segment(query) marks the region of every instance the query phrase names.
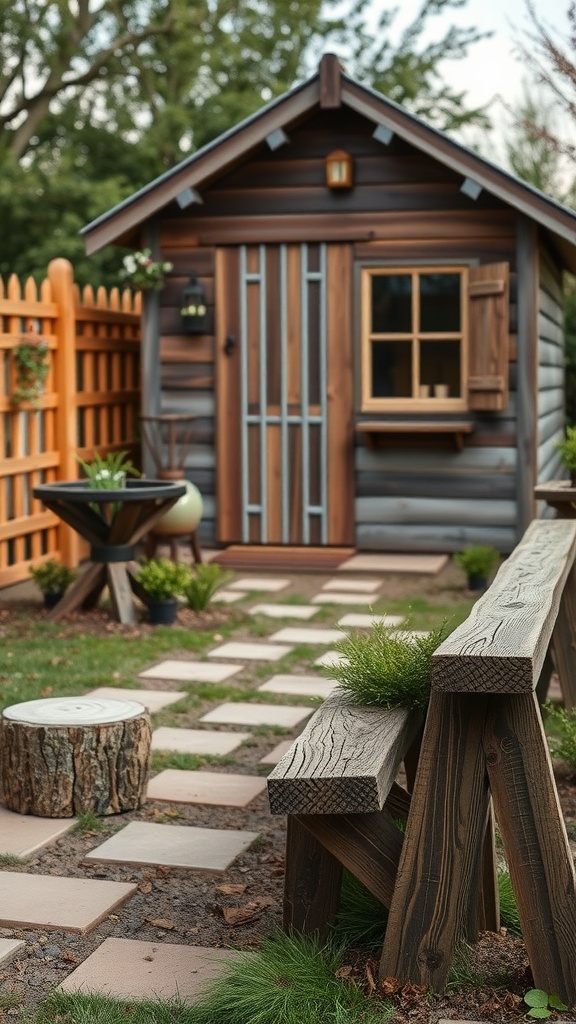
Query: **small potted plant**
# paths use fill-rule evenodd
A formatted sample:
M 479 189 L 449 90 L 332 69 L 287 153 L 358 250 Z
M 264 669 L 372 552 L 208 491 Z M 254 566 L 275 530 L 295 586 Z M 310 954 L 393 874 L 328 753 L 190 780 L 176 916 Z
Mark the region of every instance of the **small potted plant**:
M 467 577 L 468 589 L 472 591 L 483 591 L 487 588 L 489 576 L 499 560 L 499 552 L 490 545 L 473 545 L 454 555 L 454 561 L 465 573 Z
M 177 597 L 183 594 L 190 578 L 190 570 L 188 566 L 173 562 L 166 558 L 153 559 L 142 564 L 135 578 L 137 583 L 144 593 L 149 615 L 150 622 L 156 625 L 170 625 L 175 622 L 177 610 Z
M 556 442 L 556 448 L 558 449 L 563 466 L 569 470 L 571 486 L 576 487 L 576 426 L 566 426 L 566 436 L 563 440 Z
M 123 268 L 120 272 L 121 278 L 138 289 L 159 291 L 163 286 L 165 275 L 173 269 L 172 262 L 154 260 L 150 249 L 144 249 L 127 255 L 123 259 Z
M 31 334 L 23 337 L 20 342 L 12 351 L 16 372 L 16 384 L 11 396 L 11 403 L 17 406 L 28 402 L 32 407 L 37 408 L 44 389 L 49 370 L 49 344 L 42 338 Z
M 44 597 L 44 606 L 48 609 L 53 608 L 59 601 L 77 574 L 71 569 L 52 558 L 35 567 L 30 567 L 30 573 Z

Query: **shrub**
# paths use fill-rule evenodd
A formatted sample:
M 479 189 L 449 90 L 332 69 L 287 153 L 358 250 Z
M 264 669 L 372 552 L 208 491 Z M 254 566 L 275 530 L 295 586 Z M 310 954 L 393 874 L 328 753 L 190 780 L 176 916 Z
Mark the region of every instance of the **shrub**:
M 231 579 L 234 574 L 224 571 L 218 563 L 197 564 L 193 570 L 183 592 L 189 607 L 196 611 L 202 611 L 207 607 L 219 586 L 223 585 Z
M 576 426 L 566 426 L 566 436 L 563 440 L 555 442 L 555 446 L 558 450 L 562 463 L 570 472 L 572 477 L 576 474 Z
M 72 581 L 75 579 L 77 574 L 71 569 L 54 559 L 49 559 L 37 567 L 30 567 L 30 574 L 43 595 L 63 594 Z
M 376 622 L 370 633 L 354 633 L 350 638 L 335 645 L 348 662 L 330 667 L 330 674 L 357 703 L 367 705 L 377 705 L 392 709 L 400 707 L 421 712 L 426 710 L 429 699 L 432 655 L 447 634 L 446 623 L 430 631 L 429 635 L 411 637 L 405 631 Z
M 166 558 L 152 559 L 141 565 L 135 578 L 153 601 L 171 600 L 179 595 L 183 594 L 190 577 L 190 571 L 189 566 L 173 562 Z
M 576 707 L 569 711 L 548 701 L 545 705 L 546 721 L 551 725 L 554 732 L 547 737 L 551 755 L 564 763 L 572 773 L 576 773 Z
M 498 551 L 494 548 L 488 545 L 474 545 L 466 548 L 461 552 L 457 553 L 453 556 L 456 564 L 465 572 L 468 577 L 475 576 L 486 579 L 489 575 L 497 563 L 500 557 Z

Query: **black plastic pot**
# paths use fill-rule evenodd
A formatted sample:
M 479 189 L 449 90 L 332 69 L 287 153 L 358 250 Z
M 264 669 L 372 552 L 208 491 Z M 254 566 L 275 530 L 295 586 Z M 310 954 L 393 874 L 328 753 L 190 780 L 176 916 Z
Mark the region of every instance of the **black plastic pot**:
M 177 609 L 177 599 L 160 600 L 156 601 L 148 599 L 148 611 L 150 623 L 156 625 L 172 625 L 176 621 Z
M 478 574 L 473 574 L 468 576 L 468 589 L 473 592 L 484 592 L 487 588 L 488 583 L 486 577 Z
M 54 593 L 44 593 L 44 607 L 49 610 L 55 607 L 59 602 L 63 596 L 63 592 L 58 592 Z

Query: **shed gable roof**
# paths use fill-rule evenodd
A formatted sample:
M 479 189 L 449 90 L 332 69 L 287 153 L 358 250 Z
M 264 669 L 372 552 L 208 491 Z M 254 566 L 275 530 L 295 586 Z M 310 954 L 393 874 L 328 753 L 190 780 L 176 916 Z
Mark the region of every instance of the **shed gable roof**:
M 305 118 L 317 108 L 333 108 L 346 105 L 373 122 L 396 134 L 422 152 L 459 173 L 551 232 L 568 268 L 576 269 L 576 213 L 455 141 L 373 89 L 355 80 L 345 73 L 336 57 L 328 53 L 322 59 L 319 70 L 313 77 L 271 102 L 86 226 L 82 231 L 89 255 L 108 244 L 118 242 L 189 188 L 201 188 L 246 157 L 275 131 L 286 129 Z

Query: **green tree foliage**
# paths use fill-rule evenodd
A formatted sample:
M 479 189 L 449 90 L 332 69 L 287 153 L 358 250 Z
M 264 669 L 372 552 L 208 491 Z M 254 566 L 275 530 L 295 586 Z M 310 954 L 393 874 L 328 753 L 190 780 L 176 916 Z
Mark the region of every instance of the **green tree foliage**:
M 422 9 L 395 46 L 388 39 L 396 10 L 383 10 L 377 32 L 367 26 L 367 0 L 354 0 L 344 17 L 336 0 L 97 0 L 0 0 L 0 219 L 4 227 L 0 240 L 0 272 L 41 275 L 50 259 L 58 254 L 72 259 L 79 282 L 116 283 L 122 254 L 112 250 L 87 261 L 78 231 L 84 225 L 311 73 L 325 49 L 338 50 L 351 72 L 444 129 L 469 121 L 484 123 L 482 112 L 465 110 L 463 96 L 448 89 L 440 77 L 440 61 L 462 58 L 479 33 L 450 26 L 438 43 L 423 42 L 430 20 L 461 6 L 465 0 L 422 0 Z

